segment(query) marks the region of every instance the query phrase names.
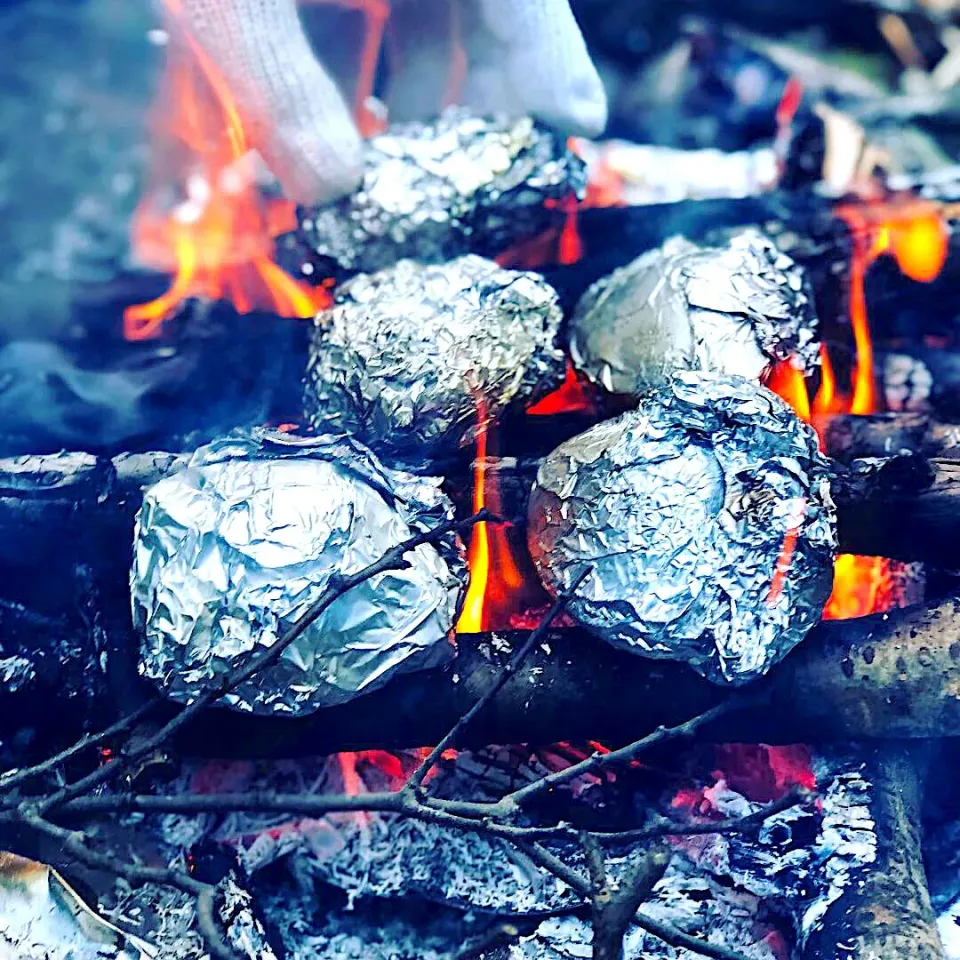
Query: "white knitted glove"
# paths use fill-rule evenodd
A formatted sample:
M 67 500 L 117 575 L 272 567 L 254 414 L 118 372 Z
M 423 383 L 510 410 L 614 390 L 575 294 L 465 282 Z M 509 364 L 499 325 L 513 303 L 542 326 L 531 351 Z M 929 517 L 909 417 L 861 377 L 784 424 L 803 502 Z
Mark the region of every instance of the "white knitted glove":
M 479 111 L 529 114 L 570 134 L 597 136 L 606 123 L 605 93 L 568 4 L 570 0 L 396 0 L 388 26 L 393 83 L 389 96 L 392 120 L 426 118 L 438 112 L 447 86 L 455 33 L 466 56 L 467 73 L 461 101 Z M 248 127 L 250 142 L 258 149 L 292 200 L 310 204 L 346 193 L 358 182 L 361 168 L 361 143 L 348 109 L 330 76 L 316 60 L 299 22 L 295 0 L 181 0 L 188 29 L 225 75 Z

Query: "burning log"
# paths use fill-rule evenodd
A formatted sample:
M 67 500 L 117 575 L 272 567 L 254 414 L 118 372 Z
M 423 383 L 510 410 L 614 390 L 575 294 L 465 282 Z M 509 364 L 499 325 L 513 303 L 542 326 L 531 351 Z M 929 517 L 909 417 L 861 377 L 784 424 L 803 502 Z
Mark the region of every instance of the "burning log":
M 706 733 L 719 741 L 784 743 L 879 738 L 960 737 L 960 704 L 954 691 L 960 680 L 960 599 L 951 599 L 930 607 L 919 606 L 853 620 L 822 622 L 769 675 L 747 689 L 764 700 L 761 705 L 714 722 Z M 560 740 L 617 742 L 663 724 L 671 724 L 725 701 L 731 695 L 677 663 L 649 660 L 618 651 L 579 630 L 553 631 L 491 702 L 462 741 L 464 746 L 517 742 L 550 743 Z M 464 713 L 502 667 L 506 655 L 524 634 L 459 635 L 457 660 L 442 670 L 401 676 L 381 690 L 347 704 L 319 711 L 311 717 L 281 720 L 220 713 L 205 714 L 181 746 L 189 753 L 202 743 L 205 756 L 279 756 L 381 748 L 390 749 L 433 743 Z
M 837 471 L 831 482 L 831 491 L 837 506 L 838 520 L 838 538 L 843 552 L 911 561 L 922 561 L 953 570 L 958 558 L 957 544 L 960 533 L 960 517 L 957 507 L 960 502 L 960 462 L 946 459 L 928 459 L 910 455 L 875 461 L 855 461 L 846 472 Z
M 830 908 L 805 945 L 804 956 L 814 958 L 842 957 L 854 960 L 872 960 L 879 957 L 901 958 L 905 960 L 942 960 L 944 952 L 931 902 L 925 874 L 921 844 L 922 763 L 915 748 L 904 744 L 885 744 L 869 749 L 865 757 L 866 767 L 865 776 L 874 786 L 869 809 L 877 830 L 877 859 L 872 868 L 861 872 L 860 883 L 852 884 Z
M 932 458 L 911 454 L 871 460 L 855 460 L 846 465 L 834 464 L 830 479 L 830 490 L 837 509 L 837 538 L 840 552 L 910 561 L 923 561 L 949 569 L 956 566 L 960 539 L 960 463 L 948 458 Z M 503 494 L 503 512 L 509 516 L 526 515 L 528 497 L 542 460 L 534 459 L 489 460 L 487 469 L 498 476 Z
M 880 457 L 884 458 L 907 454 L 917 454 L 927 457 L 960 458 L 960 424 L 940 422 L 925 414 L 904 412 L 861 415 L 837 415 L 829 418 L 823 433 L 825 450 L 831 457 L 846 463 L 856 458 Z
M 776 242 L 778 248 L 806 268 L 817 296 L 817 312 L 822 319 L 838 314 L 837 304 L 821 303 L 820 287 L 826 284 L 829 293 L 836 287 L 836 277 L 847 275 L 853 242 L 849 225 L 837 219 L 835 202 L 811 192 L 773 191 L 765 195 L 738 199 L 699 200 L 634 207 L 617 207 L 581 210 L 577 222 L 583 257 L 576 263 L 548 268 L 544 274 L 559 293 L 565 309 L 571 310 L 590 285 L 679 233 L 695 243 L 719 243 L 732 232 L 748 227 L 760 228 Z M 955 222 L 960 168 L 954 167 L 931 176 L 897 181 L 896 188 L 906 192 L 899 202 L 923 198 L 928 213 L 934 210 L 947 225 Z M 900 278 L 885 285 L 883 313 L 909 312 L 920 285 Z M 947 263 L 935 286 L 941 291 L 955 291 L 960 262 L 960 232 L 954 230 L 948 239 Z M 874 215 L 882 217 L 888 208 L 877 202 Z

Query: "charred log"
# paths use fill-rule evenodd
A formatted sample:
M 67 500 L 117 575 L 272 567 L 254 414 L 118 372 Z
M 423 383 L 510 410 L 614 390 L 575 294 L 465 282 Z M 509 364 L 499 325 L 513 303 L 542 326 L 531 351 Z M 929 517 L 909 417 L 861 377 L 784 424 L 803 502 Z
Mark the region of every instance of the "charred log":
M 842 552 L 888 557 L 908 561 L 924 561 L 951 570 L 957 565 L 958 524 L 960 499 L 960 461 L 945 459 L 928 460 L 920 456 L 909 455 L 878 461 L 856 461 L 845 471 L 838 470 L 831 485 L 838 512 L 838 535 Z
M 832 904 L 822 922 L 807 941 L 804 956 L 821 960 L 840 958 L 852 960 L 870 960 L 877 957 L 896 957 L 902 960 L 941 960 L 944 952 L 930 899 L 922 856 L 921 817 L 923 759 L 917 749 L 904 744 L 884 744 L 865 751 L 866 775 L 874 787 L 871 808 L 877 835 L 877 859 L 871 869 L 864 871 L 861 882 L 850 886 L 839 900 Z
M 944 737 L 960 736 L 960 701 L 955 694 L 960 678 L 960 601 L 958 597 L 929 608 L 918 607 L 846 621 L 823 622 L 767 677 L 747 689 L 764 699 L 760 706 L 739 711 L 712 724 L 705 733 L 720 741 L 784 743 L 854 739 Z M 679 663 L 649 660 L 616 650 L 580 630 L 553 631 L 478 717 L 461 745 L 594 739 L 617 744 L 660 726 L 676 724 L 737 694 L 707 682 Z M 433 743 L 464 714 L 498 674 L 508 653 L 526 634 L 460 636 L 456 661 L 445 669 L 401 676 L 382 690 L 302 719 L 270 719 L 213 711 L 201 718 L 181 745 L 183 750 L 211 755 L 273 756 L 379 748 L 386 749 Z
M 715 243 L 733 230 L 754 225 L 774 238 L 777 246 L 807 268 L 816 294 L 820 318 L 844 316 L 843 292 L 835 280 L 847 274 L 852 246 L 849 228 L 835 216 L 835 201 L 809 192 L 775 191 L 764 195 L 740 199 L 699 200 L 643 206 L 583 210 L 578 216 L 578 228 L 584 255 L 577 263 L 545 270 L 546 277 L 559 292 L 564 309 L 572 308 L 590 284 L 679 233 L 696 242 Z M 884 319 L 916 315 L 918 295 L 925 303 L 938 303 L 937 313 L 944 313 L 944 296 L 955 301 L 957 276 L 960 271 L 960 235 L 952 234 L 946 266 L 934 284 L 921 284 L 903 277 L 895 267 L 882 275 L 867 277 L 867 302 L 882 301 L 877 317 L 871 316 L 873 330 L 886 334 Z M 957 196 L 960 168 L 951 168 L 912 185 L 924 198 L 945 204 L 944 215 L 949 223 L 956 214 L 955 208 L 948 206 Z
M 863 415 L 837 415 L 828 420 L 824 433 L 824 443 L 827 454 L 842 462 L 849 462 L 855 458 L 874 457 L 887 457 L 905 454 L 920 454 L 924 456 L 960 459 L 960 424 L 940 422 L 925 414 L 904 412 Z

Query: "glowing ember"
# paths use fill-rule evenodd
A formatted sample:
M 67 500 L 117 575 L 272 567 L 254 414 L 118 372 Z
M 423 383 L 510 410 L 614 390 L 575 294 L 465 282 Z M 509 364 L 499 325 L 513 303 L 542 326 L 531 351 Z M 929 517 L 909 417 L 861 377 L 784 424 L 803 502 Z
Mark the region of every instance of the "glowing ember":
M 153 267 L 174 272 L 172 287 L 156 300 L 128 308 L 124 317 L 124 336 L 135 341 L 156 336 L 166 316 L 186 297 L 196 295 L 229 300 L 242 313 L 262 308 L 287 317 L 308 317 L 330 301 L 326 289 L 300 285 L 273 262 L 273 238 L 294 225 L 294 207 L 286 201 L 265 199 L 256 180 L 258 157 L 251 151 L 239 111 L 223 78 L 199 44 L 186 32 L 180 17 L 180 0 L 166 0 L 172 38 L 154 119 L 152 189 L 147 192 L 133 219 L 133 243 L 140 260 Z M 180 197 L 173 199 L 172 184 L 177 184 Z
M 532 416 L 544 416 L 575 412 L 596 413 L 596 403 L 589 391 L 589 387 L 578 376 L 569 360 L 566 369 L 565 379 L 563 384 L 527 409 L 526 414 Z

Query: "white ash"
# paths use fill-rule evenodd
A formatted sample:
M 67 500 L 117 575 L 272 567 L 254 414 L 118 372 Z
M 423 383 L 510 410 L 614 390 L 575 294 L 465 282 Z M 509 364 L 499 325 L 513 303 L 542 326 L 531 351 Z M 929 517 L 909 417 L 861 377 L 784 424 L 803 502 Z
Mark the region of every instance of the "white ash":
M 209 960 L 210 954 L 198 929 L 196 901 L 191 895 L 173 888 L 151 884 L 130 888 L 124 881 L 117 881 L 114 904 L 103 910 L 104 914 L 126 929 L 133 929 L 145 940 L 156 948 L 158 960 Z M 227 942 L 237 951 L 238 957 L 250 960 L 279 960 L 255 913 L 251 896 L 231 873 L 217 884 L 215 919 Z M 183 869 L 183 863 L 179 856 L 174 855 L 171 865 Z
M 931 408 L 930 397 L 933 386 L 933 377 L 928 367 L 919 359 L 901 354 L 892 353 L 885 355 L 882 378 L 884 397 L 887 409 L 891 411 L 928 412 Z
M 646 916 L 713 944 L 734 950 L 753 960 L 781 960 L 783 954 L 775 948 L 784 937 L 775 918 L 763 919 L 765 912 L 763 901 L 754 894 L 719 883 L 716 879 L 702 874 L 681 860 L 675 860 L 655 887 L 651 897 L 641 909 Z M 532 934 L 520 938 L 508 951 L 508 960 L 586 960 L 592 956 L 593 928 L 589 921 L 568 915 L 548 918 L 542 921 Z M 632 925 L 624 937 L 624 960 L 700 960 L 701 954 L 672 946 Z

